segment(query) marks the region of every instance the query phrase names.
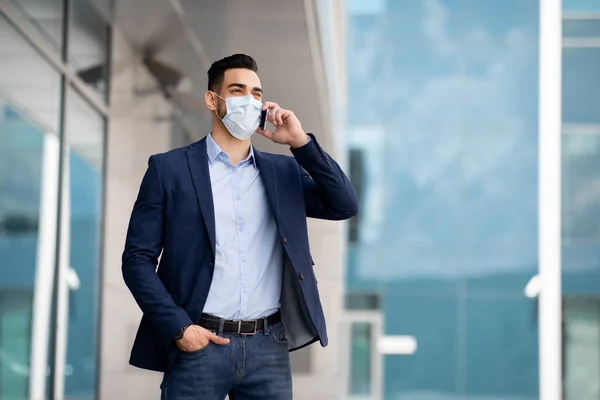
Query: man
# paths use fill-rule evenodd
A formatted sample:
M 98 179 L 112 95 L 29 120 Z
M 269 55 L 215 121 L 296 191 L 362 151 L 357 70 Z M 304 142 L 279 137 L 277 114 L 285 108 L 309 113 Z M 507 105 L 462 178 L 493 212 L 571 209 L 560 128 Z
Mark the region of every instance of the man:
M 261 399 L 291 399 L 292 391 L 289 352 L 319 340 L 324 347 L 327 343 L 327 335 L 309 248 L 306 217 L 341 220 L 355 216 L 358 206 L 356 194 L 339 166 L 319 145 L 315 137 L 305 133 L 295 114 L 272 102 L 263 102 L 261 84 L 256 63 L 249 55 L 236 54 L 215 62 L 208 71 L 208 90 L 205 94 L 206 107 L 212 112 L 212 131 L 207 137 L 188 147 L 152 156 L 132 212 L 123 257 L 123 277 L 144 314 L 129 358 L 132 366 L 165 372 L 161 387 L 164 400 L 187 399 L 209 400 L 223 399 L 227 394 L 232 400 Z M 290 147 L 294 157 L 264 153 L 251 146 L 250 137 L 257 129 L 262 110 L 268 110 L 268 119 L 276 129 L 257 131 L 273 142 Z

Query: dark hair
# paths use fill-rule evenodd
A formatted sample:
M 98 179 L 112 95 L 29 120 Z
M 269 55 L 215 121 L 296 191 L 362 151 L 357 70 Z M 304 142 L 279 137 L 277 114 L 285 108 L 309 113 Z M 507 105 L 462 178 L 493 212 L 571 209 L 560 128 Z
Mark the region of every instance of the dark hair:
M 214 62 L 209 69 L 207 73 L 208 75 L 208 89 L 219 93 L 224 77 L 225 71 L 229 69 L 240 68 L 251 70 L 258 73 L 258 67 L 256 61 L 251 56 L 244 54 L 235 54 Z

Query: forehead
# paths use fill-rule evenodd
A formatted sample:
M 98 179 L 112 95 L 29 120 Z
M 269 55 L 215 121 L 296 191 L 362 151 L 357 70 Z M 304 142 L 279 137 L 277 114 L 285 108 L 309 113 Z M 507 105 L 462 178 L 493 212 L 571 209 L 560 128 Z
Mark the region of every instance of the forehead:
M 250 89 L 255 87 L 262 88 L 260 80 L 258 76 L 254 71 L 248 69 L 238 68 L 233 69 L 229 69 L 225 71 L 223 82 L 223 89 L 225 89 L 232 83 L 239 83 L 247 85 Z

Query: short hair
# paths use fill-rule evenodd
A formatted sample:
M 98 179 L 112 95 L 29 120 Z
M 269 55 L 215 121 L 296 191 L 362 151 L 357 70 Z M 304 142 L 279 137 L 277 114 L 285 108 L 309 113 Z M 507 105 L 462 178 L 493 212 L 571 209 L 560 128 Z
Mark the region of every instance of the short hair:
M 251 70 L 258 73 L 258 67 L 256 61 L 251 56 L 244 54 L 234 54 L 214 62 L 209 69 L 207 73 L 208 75 L 208 90 L 219 92 L 224 79 L 225 72 L 229 69 L 241 68 Z

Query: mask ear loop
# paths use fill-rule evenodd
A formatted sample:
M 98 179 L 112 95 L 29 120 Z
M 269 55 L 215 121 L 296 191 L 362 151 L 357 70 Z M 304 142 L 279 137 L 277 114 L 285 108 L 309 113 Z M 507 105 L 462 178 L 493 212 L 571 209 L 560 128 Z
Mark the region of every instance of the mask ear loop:
M 217 104 L 217 109 L 214 110 L 214 112 L 218 119 L 222 122 L 223 122 L 223 118 L 219 117 L 218 112 L 218 101 Z M 210 92 L 214 94 L 214 95 L 226 102 L 226 99 L 217 94 L 216 92 L 212 91 Z

